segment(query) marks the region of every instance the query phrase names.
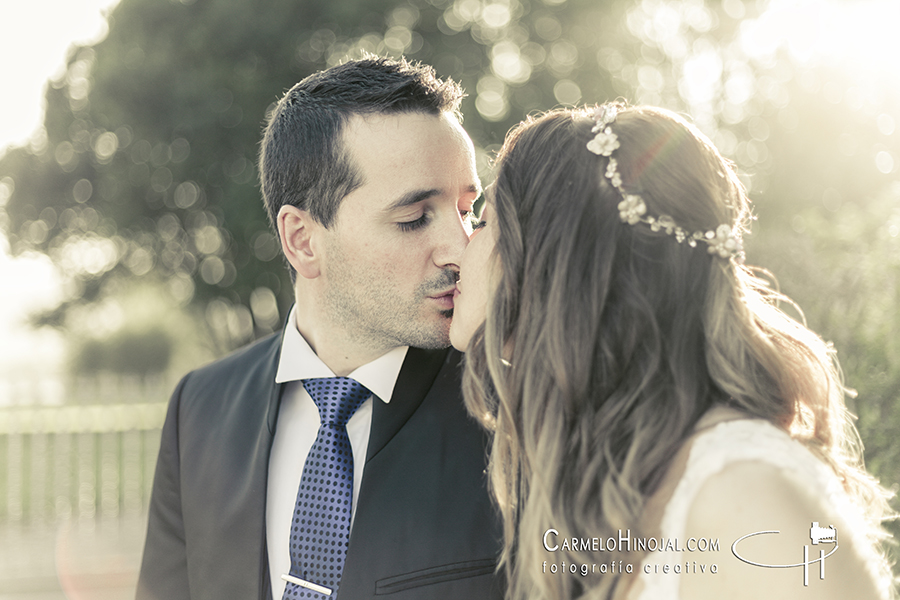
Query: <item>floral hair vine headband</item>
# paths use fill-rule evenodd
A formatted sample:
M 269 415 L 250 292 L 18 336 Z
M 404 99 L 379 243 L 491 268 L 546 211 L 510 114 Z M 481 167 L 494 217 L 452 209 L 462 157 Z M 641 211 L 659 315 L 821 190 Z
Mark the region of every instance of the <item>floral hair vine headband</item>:
M 698 241 L 708 244 L 708 252 L 725 259 L 734 256 L 740 259 L 742 254 L 742 245 L 729 224 L 722 224 L 712 231 L 690 233 L 677 225 L 669 215 L 662 215 L 658 217 L 646 216 L 647 208 L 641 195 L 626 192 L 623 186 L 616 159 L 612 157 L 613 152 L 620 147 L 620 142 L 609 126 L 616 118 L 619 107 L 615 104 L 605 104 L 596 108 L 593 114 L 595 124 L 591 130 L 596 136 L 587 143 L 587 149 L 597 155 L 607 157 L 608 163 L 605 176 L 624 199 L 617 205 L 621 220 L 630 225 L 641 223 L 648 224 L 654 232 L 663 231 L 668 235 L 674 235 L 679 244 L 686 240 L 689 246 L 696 247 Z

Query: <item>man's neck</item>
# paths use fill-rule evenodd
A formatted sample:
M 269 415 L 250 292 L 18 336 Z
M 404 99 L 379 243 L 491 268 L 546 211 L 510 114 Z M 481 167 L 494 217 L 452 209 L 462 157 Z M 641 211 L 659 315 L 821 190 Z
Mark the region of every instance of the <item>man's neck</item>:
M 363 344 L 353 338 L 341 327 L 331 323 L 325 318 L 319 318 L 302 310 L 298 302 L 295 311 L 295 322 L 287 325 L 296 328 L 319 358 L 336 376 L 347 376 L 358 368 L 375 360 L 394 348 Z

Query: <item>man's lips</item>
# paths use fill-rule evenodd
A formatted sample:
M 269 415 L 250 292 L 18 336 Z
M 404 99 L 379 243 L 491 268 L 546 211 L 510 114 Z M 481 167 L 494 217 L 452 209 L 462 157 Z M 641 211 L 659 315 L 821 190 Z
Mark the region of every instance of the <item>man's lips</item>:
M 456 286 L 451 289 L 439 294 L 428 296 L 431 299 L 437 302 L 442 309 L 452 309 L 454 304 L 454 299 L 457 292 Z

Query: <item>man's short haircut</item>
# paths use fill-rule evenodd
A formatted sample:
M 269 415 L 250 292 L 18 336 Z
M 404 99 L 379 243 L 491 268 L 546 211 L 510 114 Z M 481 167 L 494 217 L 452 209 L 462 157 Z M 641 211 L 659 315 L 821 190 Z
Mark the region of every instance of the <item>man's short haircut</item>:
M 385 58 L 370 57 L 348 62 L 314 74 L 297 83 L 277 104 L 266 127 L 261 146 L 259 166 L 262 193 L 270 221 L 277 233 L 277 216 L 282 206 L 288 204 L 309 212 L 315 219 L 326 227 L 331 226 L 343 198 L 363 183 L 362 177 L 343 147 L 341 140 L 344 124 L 354 115 L 418 112 L 436 115 L 449 112 L 461 121 L 459 106 L 464 94 L 460 86 L 450 79 L 441 81 L 430 66 Z

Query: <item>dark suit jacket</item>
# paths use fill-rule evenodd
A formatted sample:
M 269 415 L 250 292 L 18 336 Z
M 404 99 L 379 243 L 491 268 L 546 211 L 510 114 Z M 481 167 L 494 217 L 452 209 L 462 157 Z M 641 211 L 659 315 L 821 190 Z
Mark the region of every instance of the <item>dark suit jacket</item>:
M 502 597 L 501 584 L 494 572 L 500 537 L 498 524 L 485 484 L 486 438 L 476 423 L 466 413 L 460 395 L 459 354 L 454 351 L 427 351 L 411 348 L 403 365 L 390 403 L 375 402 L 366 463 L 338 598 L 345 600 L 382 597 L 387 600 L 422 598 L 471 600 Z M 275 334 L 184 377 L 173 394 L 163 431 L 149 514 L 149 527 L 136 596 L 141 600 L 266 599 L 271 597 L 265 535 L 265 519 L 268 464 L 283 386 L 274 383 L 282 337 Z

